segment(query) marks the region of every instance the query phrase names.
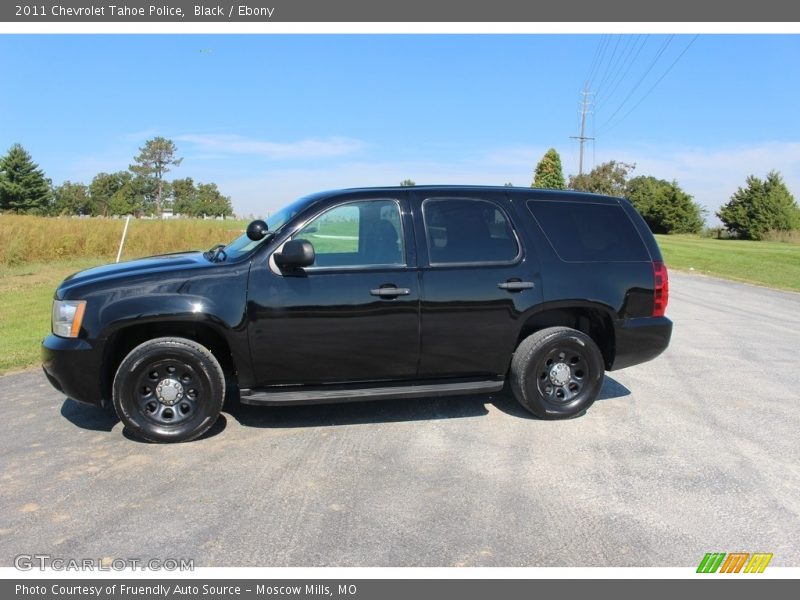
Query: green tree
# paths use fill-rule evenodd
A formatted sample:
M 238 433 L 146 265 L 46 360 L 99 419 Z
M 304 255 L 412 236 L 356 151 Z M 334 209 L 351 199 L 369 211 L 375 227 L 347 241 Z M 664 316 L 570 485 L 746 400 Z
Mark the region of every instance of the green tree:
M 125 186 L 129 186 L 127 192 L 122 195 L 130 199 L 133 194 L 133 190 L 129 188 L 133 178 L 130 172 L 122 171 L 112 173 L 100 173 L 94 177 L 89 187 L 89 191 L 94 207 L 94 214 L 98 215 L 107 216 L 110 214 L 125 214 L 131 211 L 125 211 L 121 213 L 112 211 L 111 208 L 111 201 L 114 196 L 119 193 Z M 116 208 L 126 208 L 117 201 Z
M 195 184 L 191 177 L 172 181 L 173 208 L 177 214 L 193 217 L 216 216 L 229 216 L 233 214 L 230 198 L 222 195 L 215 183 L 201 183 Z
M 635 165 L 612 160 L 599 165 L 587 174 L 570 176 L 569 185 L 570 189 L 619 197 L 624 195 L 629 173 L 635 169 Z
M 54 200 L 52 213 L 59 215 L 89 215 L 93 213 L 93 203 L 88 191 L 87 186 L 81 183 L 75 183 L 66 181 L 53 189 Z
M 540 188 L 561 190 L 566 189 L 565 181 L 562 169 L 561 157 L 555 149 L 550 148 L 544 155 L 537 165 L 534 172 L 534 178 L 531 188 Z
M 44 214 L 49 210 L 52 197 L 51 184 L 37 164 L 33 162 L 31 155 L 19 144 L 14 144 L 0 160 L 0 210 L 21 213 Z
M 785 231 L 800 228 L 800 210 L 778 171 L 770 171 L 764 181 L 753 175 L 747 176 L 745 188 L 739 187 L 728 203 L 722 206 L 716 214 L 725 225 L 727 229 L 737 236 L 746 239 L 760 240 L 769 230 L 780 230 Z
M 197 201 L 196 203 L 198 214 L 197 216 L 229 216 L 233 214 L 230 198 L 221 194 L 215 183 L 204 184 L 200 183 L 197 187 Z
M 699 233 L 704 225 L 704 219 L 705 209 L 695 202 L 692 197 L 681 189 L 676 182 L 670 182 L 650 176 L 639 176 L 627 181 L 625 194 L 645 220 L 653 233 Z
M 197 192 L 192 178 L 186 178 L 182 179 L 177 179 L 172 182 L 173 211 L 177 214 L 192 216 L 197 216 L 195 208 L 197 201 Z
M 108 213 L 111 215 L 117 215 L 138 214 L 144 212 L 145 192 L 143 186 L 146 183 L 139 177 L 134 177 L 129 173 L 124 173 L 119 176 L 122 184 L 111 196 L 108 201 Z
M 162 137 L 157 137 L 147 141 L 143 147 L 139 149 L 140 153 L 134 159 L 135 163 L 128 168 L 137 175 L 150 182 L 153 192 L 151 197 L 157 214 L 162 214 L 165 188 L 164 175 L 171 170 L 171 166 L 180 166 L 182 158 L 176 158 L 177 147 L 172 141 Z
M 400 182 L 400 186 L 405 187 L 412 187 L 416 185 L 415 181 L 414 181 L 410 179 L 404 179 L 404 180 Z

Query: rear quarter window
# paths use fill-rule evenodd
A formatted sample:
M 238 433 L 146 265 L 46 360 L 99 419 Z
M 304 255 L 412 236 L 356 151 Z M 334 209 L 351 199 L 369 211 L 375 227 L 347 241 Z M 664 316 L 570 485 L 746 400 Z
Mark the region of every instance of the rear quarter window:
M 529 200 L 527 206 L 540 226 L 550 244 L 561 259 L 568 262 L 610 262 L 649 261 L 650 257 L 639 234 L 622 207 L 616 204 L 600 204 L 580 202 Z

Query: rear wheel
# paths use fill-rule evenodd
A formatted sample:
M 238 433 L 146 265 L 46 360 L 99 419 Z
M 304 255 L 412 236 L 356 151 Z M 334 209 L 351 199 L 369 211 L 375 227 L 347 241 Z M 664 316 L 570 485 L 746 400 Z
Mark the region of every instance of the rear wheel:
M 535 332 L 520 343 L 511 364 L 511 387 L 514 395 L 521 405 L 541 419 L 558 419 L 574 417 L 585 411 L 596 399 L 602 387 L 604 375 L 604 364 L 601 352 L 591 338 L 578 330 L 565 327 L 552 327 Z
M 166 337 L 150 340 L 134 348 L 120 364 L 113 382 L 113 402 L 118 415 L 126 427 L 138 437 L 155 442 L 178 442 L 191 440 L 205 433 L 218 418 L 225 397 L 225 379 L 219 363 L 209 350 L 196 342 L 184 338 Z

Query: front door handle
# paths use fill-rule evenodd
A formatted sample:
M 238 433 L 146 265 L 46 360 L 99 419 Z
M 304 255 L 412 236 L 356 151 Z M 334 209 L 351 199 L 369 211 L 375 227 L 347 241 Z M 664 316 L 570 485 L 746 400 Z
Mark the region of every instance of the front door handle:
M 403 295 L 410 295 L 410 288 L 400 288 L 392 286 L 390 287 L 383 287 L 372 289 L 370 290 L 370 294 L 374 296 L 391 298 Z
M 522 291 L 522 290 L 534 288 L 535 286 L 534 282 L 523 281 L 517 280 L 509 280 L 498 284 L 498 288 L 510 291 Z

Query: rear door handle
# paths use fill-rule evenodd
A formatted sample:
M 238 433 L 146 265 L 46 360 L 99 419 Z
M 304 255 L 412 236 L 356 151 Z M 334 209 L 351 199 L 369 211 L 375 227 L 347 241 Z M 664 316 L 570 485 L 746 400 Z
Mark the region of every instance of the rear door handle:
M 400 288 L 391 286 L 393 287 L 383 287 L 372 289 L 370 290 L 370 294 L 374 296 L 383 297 L 395 297 L 403 295 L 410 295 L 410 288 Z
M 509 291 L 522 291 L 522 290 L 534 288 L 535 286 L 534 282 L 523 281 L 515 280 L 511 280 L 497 284 L 499 288 Z

